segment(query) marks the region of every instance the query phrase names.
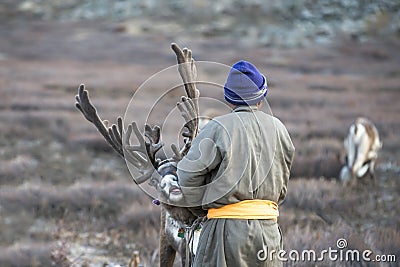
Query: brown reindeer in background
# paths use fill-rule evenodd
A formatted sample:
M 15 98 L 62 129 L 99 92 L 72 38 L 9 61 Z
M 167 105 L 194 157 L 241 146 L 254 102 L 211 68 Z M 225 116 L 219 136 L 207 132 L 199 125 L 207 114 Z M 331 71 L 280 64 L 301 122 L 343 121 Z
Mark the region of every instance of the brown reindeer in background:
M 146 124 L 143 135 L 134 121 L 124 130 L 122 118 L 118 116 L 117 123 L 110 126 L 98 116 L 96 109 L 89 99 L 88 91 L 80 84 L 76 98 L 76 106 L 90 123 L 95 125 L 104 138 L 118 154 L 139 170 L 141 176 L 134 179 L 138 185 L 147 181 L 159 191 L 162 197 L 161 210 L 161 221 L 159 247 L 160 266 L 167 267 L 172 266 L 177 252 L 181 255 L 182 266 L 190 266 L 190 256 L 195 251 L 187 251 L 187 242 L 189 231 L 181 233 L 193 224 L 197 218 L 186 208 L 169 205 L 170 201 L 176 203 L 183 199 L 183 195 L 178 183 L 176 172 L 177 168 L 177 163 L 189 150 L 192 140 L 197 134 L 199 121 L 198 116 L 199 112 L 198 103 L 199 92 L 196 87 L 194 82 L 196 78 L 196 69 L 191 51 L 186 48 L 181 50 L 176 44 L 172 44 L 172 48 L 176 55 L 179 66 L 178 69 L 184 84 L 187 97 L 183 96 L 181 100 L 177 105 L 186 122 L 187 132 L 182 133 L 185 143 L 180 151 L 175 145 L 171 146 L 174 156 L 165 160 L 158 158 L 156 154 L 163 146 L 160 140 L 160 127 L 156 126 L 152 127 Z M 130 145 L 130 139 L 133 131 L 139 142 L 138 146 Z
M 346 183 L 353 179 L 361 178 L 369 174 L 372 179 L 374 178 L 374 170 L 379 151 L 382 146 L 377 129 L 371 121 L 361 117 L 356 119 L 356 120 L 350 127 L 348 135 L 344 141 L 344 145 L 346 152 L 345 166 L 341 169 L 340 178 L 342 182 Z

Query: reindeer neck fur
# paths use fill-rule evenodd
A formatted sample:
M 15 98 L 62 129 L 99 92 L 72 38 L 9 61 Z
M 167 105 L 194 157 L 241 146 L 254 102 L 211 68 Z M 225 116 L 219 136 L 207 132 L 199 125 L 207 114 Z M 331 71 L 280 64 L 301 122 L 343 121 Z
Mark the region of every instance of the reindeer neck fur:
M 162 205 L 163 209 L 169 213 L 172 218 L 176 220 L 179 224 L 187 226 L 189 226 L 193 224 L 197 217 L 192 213 L 190 212 L 188 208 L 174 206 L 163 203 Z

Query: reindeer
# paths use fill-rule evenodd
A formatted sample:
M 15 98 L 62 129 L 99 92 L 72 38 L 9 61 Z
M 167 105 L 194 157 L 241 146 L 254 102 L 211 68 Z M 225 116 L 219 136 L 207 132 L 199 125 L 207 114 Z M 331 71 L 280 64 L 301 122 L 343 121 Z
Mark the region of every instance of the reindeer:
M 356 120 L 350 127 L 348 135 L 344 141 L 344 145 L 346 152 L 345 166 L 343 166 L 340 174 L 340 178 L 342 182 L 346 183 L 355 178 L 361 178 L 365 176 L 369 173 L 371 179 L 374 179 L 374 172 L 375 164 L 377 159 L 378 153 L 382 146 L 377 129 L 371 121 L 361 117 L 356 119 Z
M 88 92 L 83 84 L 79 86 L 78 93 L 76 97 L 76 106 L 88 121 L 95 125 L 98 130 L 112 148 L 121 156 L 138 169 L 141 175 L 134 179 L 137 184 L 141 184 L 147 181 L 159 191 L 163 201 L 161 205 L 161 221 L 159 247 L 159 265 L 165 267 L 173 266 L 176 252 L 180 252 L 182 266 L 190 266 L 190 260 L 195 252 L 198 235 L 193 236 L 194 231 L 186 231 L 193 225 L 201 220 L 191 213 L 188 208 L 174 206 L 167 203 L 177 203 L 184 198 L 176 176 L 177 164 L 189 150 L 193 138 L 197 135 L 199 121 L 198 117 L 199 111 L 198 102 L 199 92 L 195 86 L 196 70 L 191 50 L 186 48 L 182 50 L 175 44 L 170 45 L 177 56 L 179 72 L 183 81 L 187 96 L 183 96 L 177 106 L 185 120 L 185 127 L 187 131 L 182 133 L 184 140 L 184 146 L 179 150 L 174 144 L 170 146 L 174 153 L 173 157 L 163 160 L 155 155 L 163 146 L 160 140 L 160 126 L 152 126 L 146 124 L 143 135 L 135 122 L 130 123 L 125 132 L 122 118 L 118 116 L 117 123 L 108 127 L 107 121 L 103 121 L 98 115 L 96 109 L 90 100 Z M 133 131 L 140 145 L 130 145 L 130 139 Z M 188 250 L 188 238 L 194 239 L 193 251 Z M 158 200 L 152 203 L 161 204 Z

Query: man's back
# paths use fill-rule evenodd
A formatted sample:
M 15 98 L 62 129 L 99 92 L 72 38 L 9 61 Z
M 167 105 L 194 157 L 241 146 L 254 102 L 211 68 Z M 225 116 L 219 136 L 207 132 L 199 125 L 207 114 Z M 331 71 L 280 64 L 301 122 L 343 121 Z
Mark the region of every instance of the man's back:
M 255 111 L 248 107 L 239 107 L 234 112 L 215 118 L 205 127 L 194 141 L 192 146 L 199 149 L 192 149 L 180 164 L 179 176 L 183 187 L 200 185 L 187 184 L 186 174 L 192 176 L 181 169 L 200 170 L 199 175 L 201 175 L 201 170 L 206 170 L 206 176 L 199 178 L 204 180 L 202 185 L 207 184 L 201 203 L 204 209 L 214 208 L 248 199 L 266 199 L 278 202 L 285 197 L 287 184 L 290 172 L 290 164 L 295 150 L 285 127 L 278 119 L 260 111 Z M 195 159 L 201 159 L 201 155 L 207 155 L 207 162 L 200 160 L 196 163 Z M 199 144 L 206 139 L 210 141 Z

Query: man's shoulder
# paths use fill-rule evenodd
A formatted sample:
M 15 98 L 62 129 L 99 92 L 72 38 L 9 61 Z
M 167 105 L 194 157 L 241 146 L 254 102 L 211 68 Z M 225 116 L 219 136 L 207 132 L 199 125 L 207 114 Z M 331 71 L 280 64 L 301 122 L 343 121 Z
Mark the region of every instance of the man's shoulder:
M 258 111 L 257 113 L 257 117 L 261 122 L 262 123 L 273 123 L 278 129 L 282 129 L 282 128 L 286 129 L 285 125 L 283 124 L 281 120 L 274 116 L 269 114 L 262 111 Z
M 217 128 L 223 125 L 228 122 L 233 121 L 234 119 L 235 114 L 233 113 L 228 113 L 223 115 L 222 115 L 214 117 L 213 119 L 208 122 L 206 126 L 211 127 L 217 127 Z
M 247 112 L 243 112 L 239 113 L 235 112 L 230 113 L 215 117 L 210 121 L 215 127 L 227 124 L 235 123 L 239 123 L 241 124 L 250 117 L 254 117 L 254 119 L 259 121 L 259 123 L 265 123 L 267 122 L 275 124 L 277 128 L 284 128 L 286 129 L 285 125 L 276 117 L 266 113 L 260 111 L 255 113 Z M 246 116 L 239 116 L 241 115 L 248 115 Z
M 278 118 L 274 116 L 271 116 L 273 119 L 276 126 L 282 129 L 285 129 L 286 131 L 286 127 L 282 121 Z
M 275 128 L 279 131 L 287 131 L 286 127 L 280 119 L 272 115 L 260 111 L 253 113 L 238 113 L 234 112 L 215 117 L 207 124 L 205 128 L 212 129 L 217 129 L 221 128 L 228 129 L 232 127 L 237 127 L 247 120 L 253 116 L 248 116 L 242 117 L 239 115 L 248 115 L 253 114 L 254 119 L 263 125 L 269 125 Z

